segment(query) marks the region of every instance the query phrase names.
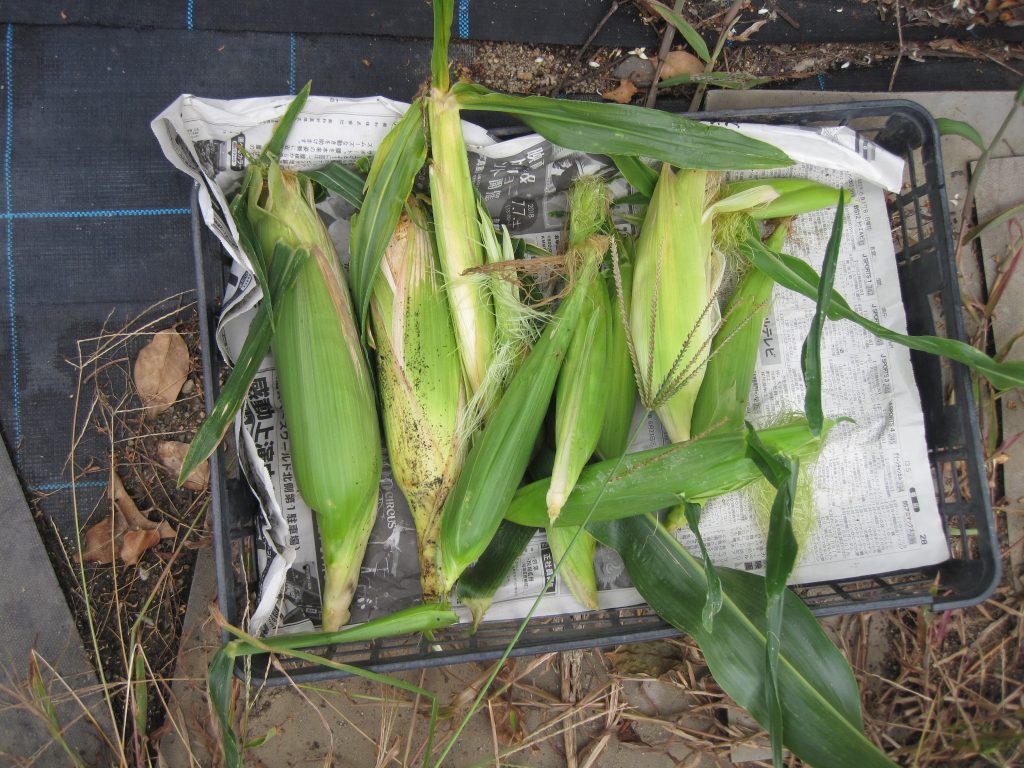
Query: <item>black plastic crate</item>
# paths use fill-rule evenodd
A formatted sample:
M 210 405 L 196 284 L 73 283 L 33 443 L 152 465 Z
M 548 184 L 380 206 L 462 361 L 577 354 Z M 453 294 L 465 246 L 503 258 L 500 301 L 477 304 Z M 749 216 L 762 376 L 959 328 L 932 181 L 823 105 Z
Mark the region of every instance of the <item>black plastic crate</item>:
M 943 610 L 979 604 L 995 589 L 1002 574 L 969 372 L 964 366 L 911 350 L 911 359 L 924 413 L 926 437 L 938 504 L 951 545 L 952 558 L 937 566 L 850 580 L 803 585 L 795 589 L 815 614 L 821 616 L 921 605 Z M 913 102 L 895 100 L 699 114 L 701 119 L 811 126 L 848 126 L 907 161 L 903 191 L 887 198 L 909 333 L 965 338 L 950 230 L 938 130 L 929 112 Z M 254 542 L 255 499 L 240 474 L 229 442 L 211 457 L 211 510 L 219 607 L 230 623 L 239 624 L 255 591 Z M 486 622 L 471 636 L 465 624 L 437 631 L 430 645 L 419 636 L 403 636 L 366 643 L 336 645 L 313 650 L 334 660 L 382 672 L 497 659 L 503 652 L 520 622 Z M 644 641 L 680 634 L 645 606 L 532 619 L 511 655 L 515 656 Z M 228 257 L 202 223 L 193 194 L 193 229 L 207 410 L 216 398 L 223 363 L 214 352 L 213 332 L 220 306 Z M 342 676 L 338 671 L 286 660 L 289 677 L 306 682 Z M 279 671 L 269 668 L 266 656 L 253 658 L 252 675 L 272 682 L 284 680 Z M 495 116 L 480 114 L 481 122 L 499 136 L 522 135 L 524 128 L 488 124 Z

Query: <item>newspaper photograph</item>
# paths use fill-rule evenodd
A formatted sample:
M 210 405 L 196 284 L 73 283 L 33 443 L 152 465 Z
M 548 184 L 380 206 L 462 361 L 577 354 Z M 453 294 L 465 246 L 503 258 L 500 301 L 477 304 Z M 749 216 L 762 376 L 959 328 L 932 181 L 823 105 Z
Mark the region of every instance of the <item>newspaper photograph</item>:
M 879 340 L 851 322 L 827 322 L 822 342 L 825 416 L 851 418 L 834 428 L 820 458 L 810 468 L 815 522 L 791 581 L 797 583 L 864 576 L 939 563 L 949 557 L 929 464 L 920 402 L 906 348 Z M 272 359 L 267 356 L 235 424 L 242 466 L 261 504 L 257 548 L 259 593 L 248 630 L 254 632 L 307 631 L 319 626 L 323 568 L 318 547 L 315 515 L 295 488 L 288 439 Z M 798 163 L 789 168 L 756 174 L 811 178 L 850 191 L 835 289 L 860 313 L 896 331 L 907 332 L 884 194 L 901 189 L 904 163 L 848 128 L 808 129 L 743 124 L 729 126 L 780 147 Z M 261 294 L 227 211 L 227 197 L 236 189 L 247 161 L 239 146 L 257 155 L 290 97 L 221 101 L 181 96 L 151 124 L 169 161 L 198 181 L 201 215 L 233 259 L 216 334 L 220 352 L 229 363 L 236 357 Z M 609 159 L 556 147 L 535 134 L 496 143 L 479 127 L 464 123 L 471 174 L 495 224 L 537 246 L 556 251 L 569 183 L 579 175 L 613 170 Z M 413 605 L 420 600 L 419 567 L 412 516 L 385 463 L 377 514 L 350 619 L 356 624 Z M 350 163 L 371 153 L 408 105 L 382 98 L 356 99 L 310 97 L 283 150 L 282 165 L 296 169 L 315 168 L 333 160 Z M 747 417 L 758 428 L 803 409 L 800 349 L 814 311 L 814 302 L 777 288 L 761 334 L 761 345 Z M 716 565 L 763 572 L 765 532 L 750 494 L 741 491 L 712 500 L 702 513 L 701 532 Z M 499 592 L 485 620 L 520 618 L 531 608 L 555 566 L 541 531 L 537 533 Z M 600 605 L 606 609 L 642 603 L 615 552 L 599 547 L 595 559 Z M 833 211 L 798 216 L 785 249 L 819 269 L 830 233 Z M 346 259 L 350 205 L 330 196 L 320 207 L 342 259 Z M 536 615 L 583 612 L 566 585 L 556 578 Z M 642 450 L 669 442 L 653 415 L 639 432 L 631 450 Z M 697 555 L 693 535 L 686 529 L 677 538 Z M 629 187 L 619 178 L 613 193 L 624 196 Z

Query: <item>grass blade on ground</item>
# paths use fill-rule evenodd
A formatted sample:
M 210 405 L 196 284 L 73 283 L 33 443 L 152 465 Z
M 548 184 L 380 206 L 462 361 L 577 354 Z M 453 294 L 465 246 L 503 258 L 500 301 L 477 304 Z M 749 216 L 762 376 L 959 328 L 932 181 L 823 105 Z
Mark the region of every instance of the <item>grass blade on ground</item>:
M 647 0 L 646 5 L 661 16 L 679 32 L 700 59 L 706 63 L 712 57 L 705 41 L 693 26 L 689 24 L 683 16 L 657 0 Z

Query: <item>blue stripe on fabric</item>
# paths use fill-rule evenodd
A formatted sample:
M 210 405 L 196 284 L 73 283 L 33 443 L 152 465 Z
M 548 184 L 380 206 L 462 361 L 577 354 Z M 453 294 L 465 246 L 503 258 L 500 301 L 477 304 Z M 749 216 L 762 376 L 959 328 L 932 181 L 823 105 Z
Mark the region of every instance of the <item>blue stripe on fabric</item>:
M 55 211 L 7 212 L 0 214 L 0 218 L 8 220 L 8 227 L 12 220 L 39 219 L 78 219 L 89 218 L 155 216 L 172 215 L 191 215 L 191 208 L 151 208 L 149 209 L 120 209 L 65 211 Z
M 458 11 L 458 28 L 459 34 L 462 39 L 468 39 L 470 34 L 469 15 L 469 0 L 459 0 Z
M 18 343 L 15 306 L 15 287 L 13 241 L 13 221 L 8 216 L 6 223 L 5 255 L 7 271 L 8 313 L 11 365 L 11 375 L 14 418 L 14 431 L 15 463 L 19 465 L 21 437 L 20 388 L 18 358 Z M 12 208 L 12 185 L 11 164 L 13 145 L 13 24 L 6 27 L 4 64 L 5 68 L 5 85 L 6 95 L 5 104 L 6 118 L 5 122 L 4 167 L 3 171 L 5 199 L 5 214 L 10 215 Z
M 186 17 L 186 25 L 188 30 L 193 30 L 193 16 L 194 4 L 193 0 L 187 0 Z
M 291 95 L 295 95 L 296 91 L 296 37 L 294 33 L 290 33 L 289 46 L 289 86 Z
M 29 491 L 46 491 L 68 490 L 72 488 L 102 488 L 108 484 L 104 481 L 80 481 L 75 483 L 67 482 L 56 482 L 33 485 L 28 487 Z

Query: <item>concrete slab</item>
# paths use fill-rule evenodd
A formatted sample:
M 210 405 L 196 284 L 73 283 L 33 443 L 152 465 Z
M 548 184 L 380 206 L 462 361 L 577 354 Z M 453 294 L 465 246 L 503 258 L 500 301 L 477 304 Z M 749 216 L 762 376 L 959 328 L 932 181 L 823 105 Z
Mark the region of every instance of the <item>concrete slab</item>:
M 1001 283 L 1002 299 L 996 304 L 993 319 L 993 336 L 996 349 L 1001 350 L 1019 333 L 1024 332 L 1024 275 L 1019 268 L 1011 270 L 1013 255 L 1021 253 L 1024 248 L 1024 211 L 997 225 L 988 227 L 981 235 L 981 247 L 988 288 L 991 293 L 997 280 Z M 1009 576 L 1017 590 L 1022 588 L 1020 568 L 1024 562 L 1024 472 L 1019 471 L 1024 465 L 1024 400 L 1018 391 L 1003 397 L 1001 404 L 1004 464 L 1004 489 L 1007 505 L 1005 509 L 1010 547 L 1010 563 Z M 1007 157 L 991 160 L 984 171 L 976 196 L 976 208 L 979 221 L 984 221 L 1014 206 L 1024 204 L 1024 157 Z M 1024 346 L 1016 344 L 1009 350 L 1008 359 L 1024 361 Z
M 40 708 L 42 700 L 33 703 L 28 684 L 30 658 L 34 650 L 38 657 L 37 667 L 65 743 L 88 765 L 101 765 L 110 762 L 100 732 L 110 733 L 110 721 L 97 690 L 97 675 L 84 650 L 76 624 L 59 585 L 7 451 L 0 448 L 0 515 L 7 544 L 0 562 L 0 644 L 0 764 L 62 765 L 69 758 L 50 734 Z

